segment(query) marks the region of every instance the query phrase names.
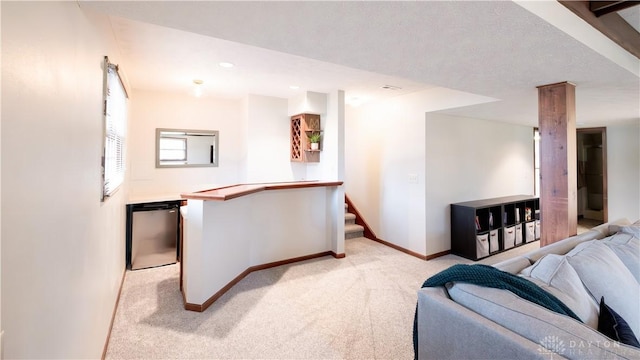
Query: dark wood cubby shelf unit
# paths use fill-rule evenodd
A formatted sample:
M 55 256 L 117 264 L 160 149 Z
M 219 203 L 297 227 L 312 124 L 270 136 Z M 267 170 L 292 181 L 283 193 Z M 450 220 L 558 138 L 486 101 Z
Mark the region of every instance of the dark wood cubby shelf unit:
M 519 195 L 451 204 L 451 253 L 473 260 L 478 260 L 539 239 L 540 235 L 540 203 L 538 197 L 523 195 Z

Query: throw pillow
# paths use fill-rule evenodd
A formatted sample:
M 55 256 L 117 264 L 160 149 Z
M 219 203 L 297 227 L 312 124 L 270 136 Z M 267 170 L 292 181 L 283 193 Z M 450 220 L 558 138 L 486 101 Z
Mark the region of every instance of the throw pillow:
M 568 262 L 565 256 L 554 254 L 547 254 L 541 258 L 532 265 L 522 270 L 519 275 L 520 275 L 531 281 L 553 295 L 561 301 L 568 307 L 586 324 L 592 328 L 596 329 L 598 322 L 598 306 L 594 299 L 589 295 L 576 271 L 571 266 Z
M 600 302 L 600 316 L 598 326 L 598 331 L 612 339 L 625 344 L 639 348 L 640 348 L 640 343 L 626 321 L 605 303 L 603 296 Z
M 622 262 L 609 247 L 599 240 L 594 240 L 579 245 L 567 254 L 567 260 L 576 271 L 586 288 L 595 300 L 607 296 L 607 303 L 617 311 L 628 323 L 635 334 L 640 334 L 640 306 L 638 306 L 640 297 L 640 285 Z
M 602 240 L 604 244 L 608 246 L 620 259 L 635 277 L 637 282 L 640 283 L 640 239 L 630 234 L 624 233 L 618 233 Z

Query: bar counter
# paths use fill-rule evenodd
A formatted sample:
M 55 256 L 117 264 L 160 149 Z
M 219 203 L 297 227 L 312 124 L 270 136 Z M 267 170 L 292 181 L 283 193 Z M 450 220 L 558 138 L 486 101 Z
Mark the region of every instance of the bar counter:
M 344 190 L 341 181 L 304 181 L 300 182 L 290 182 L 232 185 L 201 191 L 181 194 L 182 199 L 188 199 L 184 219 L 181 259 L 181 285 L 186 310 L 203 311 L 227 291 L 251 272 L 299 261 L 325 256 L 344 257 Z
M 262 191 L 271 190 L 277 190 L 303 188 L 314 187 L 328 187 L 339 186 L 344 183 L 341 181 L 333 181 L 329 182 L 323 181 L 301 181 L 299 182 L 281 182 L 267 183 L 245 184 L 232 185 L 190 193 L 181 194 L 182 199 L 205 200 L 211 200 L 224 201 Z

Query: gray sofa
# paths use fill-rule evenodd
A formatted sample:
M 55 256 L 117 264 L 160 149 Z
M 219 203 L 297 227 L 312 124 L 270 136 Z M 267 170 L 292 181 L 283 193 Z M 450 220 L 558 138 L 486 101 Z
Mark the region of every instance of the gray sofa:
M 529 253 L 493 265 L 502 270 L 525 277 L 557 297 L 579 316 L 582 322 L 554 312 L 520 298 L 505 289 L 485 288 L 465 283 L 449 283 L 445 286 L 420 289 L 418 293 L 417 324 L 418 335 L 417 356 L 421 359 L 640 359 L 640 349 L 614 341 L 597 331 L 600 298 L 604 296 L 605 302 L 626 320 L 636 336 L 640 336 L 640 249 L 638 237 L 640 222 L 632 224 L 626 219 L 601 225 L 585 233 L 562 240 Z

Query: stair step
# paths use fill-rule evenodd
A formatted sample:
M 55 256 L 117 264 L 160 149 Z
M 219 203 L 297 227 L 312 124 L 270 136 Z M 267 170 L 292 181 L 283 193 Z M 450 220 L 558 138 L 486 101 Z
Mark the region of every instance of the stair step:
M 345 225 L 345 239 L 349 239 L 359 237 L 363 237 L 364 235 L 364 227 L 360 225 L 354 224 L 349 224 Z
M 356 216 L 355 214 L 351 213 L 345 213 L 345 224 L 355 224 Z

